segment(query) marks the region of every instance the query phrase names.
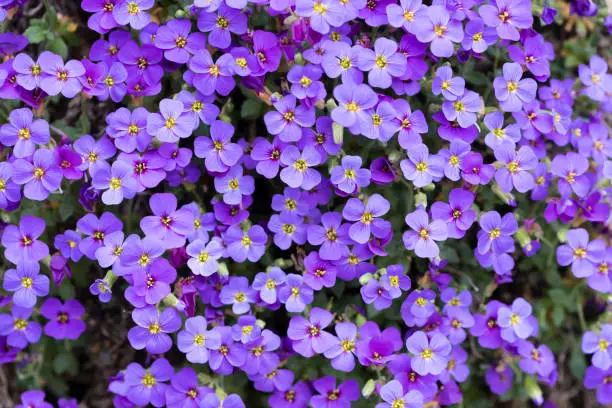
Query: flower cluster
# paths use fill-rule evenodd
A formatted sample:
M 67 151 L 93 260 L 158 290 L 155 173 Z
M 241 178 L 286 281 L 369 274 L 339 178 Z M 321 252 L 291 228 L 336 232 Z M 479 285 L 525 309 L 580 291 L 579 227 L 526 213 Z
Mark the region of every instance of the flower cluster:
M 45 336 L 67 342 L 79 339 L 87 329 L 89 309 L 64 288 L 78 265 L 85 265 L 88 294 L 105 304 L 122 306 L 131 317 L 126 342 L 148 358 L 135 360 L 108 381 L 116 407 L 163 407 L 241 408 L 247 406 L 246 381 L 275 407 L 348 407 L 363 401 L 378 408 L 409 408 L 458 404 L 470 373 L 483 377 L 492 394 L 508 393 L 518 376 L 536 404 L 545 400 L 539 384 L 552 388 L 558 379 L 557 361 L 540 330 L 547 312 L 534 294 L 510 297 L 502 290 L 533 262 L 544 269 L 565 267 L 597 293 L 612 294 L 610 238 L 605 236 L 610 219 L 612 143 L 604 115 L 612 112 L 612 76 L 604 59 L 594 54 L 571 78 L 553 79 L 554 47 L 536 30 L 531 0 L 446 1 L 424 4 L 419 0 L 213 0 L 196 0 L 173 15 L 160 12 L 155 0 L 82 0 L 89 28 L 101 35 L 84 58 L 65 58 L 46 49 L 35 55 L 25 52 L 26 37 L 1 33 L 0 98 L 14 106 L 0 126 L 0 208 L 5 216 L 1 238 L 6 269 L 2 278 L 0 333 L 2 362 L 13 362 Z M 586 388 L 596 388 L 599 403 L 612 403 L 612 321 L 601 321 L 584 334 L 581 350 L 594 356 L 584 379 Z M 68 133 L 44 110 L 71 99 L 106 107 L 100 131 Z M 42 391 L 24 391 L 19 407 L 49 408 Z M 581 16 L 597 14 L 597 5 L 585 0 L 572 2 L 572 11 Z M 61 195 L 78 194 L 78 210 L 63 215 Z M 44 211 L 58 208 L 63 222 L 47 227 Z M 547 25 L 554 20 L 555 10 L 545 5 L 541 18 Z M 242 386 L 224 387 L 223 376 L 243 378 Z M 4 11 L 24 2 L 0 0 L 0 19 Z M 74 408 L 76 400 L 60 399 L 60 408 Z

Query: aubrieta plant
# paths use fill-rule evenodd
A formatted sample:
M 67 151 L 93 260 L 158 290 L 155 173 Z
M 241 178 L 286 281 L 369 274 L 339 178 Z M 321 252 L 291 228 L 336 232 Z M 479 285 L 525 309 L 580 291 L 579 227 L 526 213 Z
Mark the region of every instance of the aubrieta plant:
M 498 401 L 554 406 L 556 401 L 582 400 L 592 388 L 600 405 L 612 403 L 611 222 L 612 139 L 609 126 L 612 109 L 612 74 L 608 73 L 612 16 L 591 1 L 459 0 L 81 0 L 86 27 L 74 16 L 58 13 L 62 1 L 0 0 L 0 99 L 0 200 L 3 292 L 0 298 L 0 360 L 12 385 L 0 405 L 34 408 L 90 406 L 196 408 L 349 408 L 491 407 Z M 554 40 L 561 30 L 569 35 L 564 44 Z

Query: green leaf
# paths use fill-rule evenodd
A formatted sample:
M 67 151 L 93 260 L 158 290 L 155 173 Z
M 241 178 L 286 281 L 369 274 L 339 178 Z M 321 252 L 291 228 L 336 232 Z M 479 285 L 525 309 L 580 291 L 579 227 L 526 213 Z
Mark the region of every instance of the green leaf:
M 59 288 L 59 292 L 60 296 L 63 300 L 73 299 L 75 296 L 75 291 L 74 287 L 70 281 L 65 279 Z
M 58 374 L 63 374 L 61 373 L 69 372 L 74 375 L 77 375 L 79 366 L 78 362 L 72 353 L 63 353 L 56 356 L 53 362 L 54 371 Z
M 40 26 L 32 25 L 25 30 L 24 34 L 28 39 L 32 43 L 37 44 L 41 42 L 46 39 L 47 32 L 46 28 Z
M 47 50 L 55 53 L 61 56 L 65 59 L 68 55 L 68 48 L 66 44 L 62 38 L 58 37 L 47 43 Z
M 256 119 L 260 116 L 261 112 L 262 105 L 259 101 L 252 99 L 248 99 L 242 104 L 241 109 L 241 117 L 245 119 L 249 119 L 251 120 Z
M 555 326 L 560 327 L 562 324 L 565 317 L 565 312 L 562 306 L 561 306 L 557 304 L 557 305 L 554 306 L 552 313 L 552 319 Z
M 570 370 L 574 376 L 580 380 L 582 380 L 584 376 L 586 368 L 585 355 L 580 351 L 580 345 L 574 344 L 573 350 L 571 354 L 569 364 Z
M 87 134 L 90 133 L 91 128 L 91 124 L 86 114 L 83 112 L 79 117 L 77 124 L 79 128 L 83 134 Z

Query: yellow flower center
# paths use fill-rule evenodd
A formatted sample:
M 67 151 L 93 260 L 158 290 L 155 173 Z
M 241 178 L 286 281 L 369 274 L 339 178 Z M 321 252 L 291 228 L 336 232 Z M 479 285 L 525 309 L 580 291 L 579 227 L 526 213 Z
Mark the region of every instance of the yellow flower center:
M 453 166 L 458 166 L 460 161 L 459 162 L 459 157 L 456 155 L 452 155 L 449 160 L 449 163 Z
M 229 26 L 229 22 L 225 17 L 219 16 L 216 23 L 219 28 L 223 29 L 227 29 Z
M 428 165 L 426 162 L 422 161 L 422 162 L 417 163 L 415 167 L 418 172 L 423 172 L 427 170 L 428 169 Z
M 399 277 L 395 275 L 391 276 L 390 275 L 389 280 L 390 284 L 394 287 L 398 287 L 399 285 Z
M 447 29 L 445 26 L 440 25 L 436 25 L 434 28 L 434 32 L 436 36 L 441 37 L 446 33 Z
M 149 255 L 145 253 L 144 253 L 139 257 L 138 264 L 142 266 L 147 266 L 150 262 L 151 260 Z
M 293 111 L 288 111 L 283 114 L 283 116 L 284 120 L 288 122 L 292 122 L 294 120 L 295 116 L 295 115 Z
M 379 69 L 383 69 L 387 66 L 387 62 L 386 57 L 382 56 L 384 55 L 378 55 L 375 60 L 375 64 Z
M 252 240 L 251 239 L 248 235 L 244 235 L 241 240 L 241 243 L 244 247 L 248 248 L 252 244 Z
M 596 74 L 592 74 L 591 78 L 592 82 L 596 84 L 599 83 L 600 79 L 600 77 Z
M 454 102 L 453 106 L 457 113 L 458 112 L 463 112 L 465 109 L 465 104 L 461 101 L 456 101 L 458 102 Z
M 501 235 L 501 231 L 500 228 L 493 228 L 489 233 L 489 238 L 492 239 L 497 239 Z
M 515 326 L 516 325 L 520 323 L 520 317 L 516 314 L 515 313 L 511 315 L 510 320 L 511 325 Z
M 18 318 L 19 319 L 15 319 L 14 324 L 14 329 L 18 331 L 24 331 L 27 327 L 28 323 L 26 320 Z
M 600 339 L 598 343 L 598 347 L 601 351 L 605 351 L 607 350 L 609 346 L 609 342 L 608 341 L 604 339 Z
M 151 374 L 150 373 L 146 373 L 143 377 L 141 381 L 143 385 L 147 388 L 151 388 L 156 385 L 156 381 L 155 377 Z
M 350 59 L 350 58 L 345 56 L 341 59 L 340 60 L 339 65 L 345 70 L 351 69 L 352 63 Z
M 358 104 L 354 102 L 350 102 L 346 105 L 346 109 L 350 112 L 356 112 L 360 110 L 360 108 Z
M 506 87 L 507 85 L 507 88 L 508 92 L 513 93 L 517 91 L 518 90 L 518 86 L 515 82 L 511 81 L 508 81 Z
M 23 128 L 18 131 L 18 135 L 19 139 L 24 140 L 26 140 L 30 139 L 31 135 L 31 133 L 29 129 L 27 128 Z
M 193 340 L 194 344 L 200 347 L 204 345 L 205 343 L 205 336 L 201 334 L 196 334 Z
M 169 129 L 172 129 L 176 124 L 176 118 L 172 117 L 168 117 L 165 122 L 165 127 Z
M 492 131 L 492 132 L 497 138 L 502 139 L 506 134 L 505 130 L 501 128 L 497 128 Z
M 149 325 L 148 329 L 149 333 L 154 334 L 159 334 L 161 331 L 161 327 L 159 323 L 153 323 Z
M 372 222 L 374 218 L 372 213 L 368 211 L 367 211 L 363 213 L 361 217 L 361 222 L 367 225 L 371 223 Z
M 323 14 L 326 13 L 327 9 L 327 7 L 320 2 L 315 2 L 313 6 L 313 10 L 317 13 L 319 14 Z
M 119 178 L 115 177 L 114 177 L 110 179 L 109 184 L 110 188 L 116 190 L 120 188 L 121 186 L 121 181 Z
M 198 261 L 201 263 L 205 263 L 208 261 L 209 257 L 209 253 L 205 251 L 203 251 L 198 254 Z
M 112 76 L 107 76 L 104 81 L 108 88 L 110 88 L 114 86 L 115 85 L 114 80 Z
M 42 168 L 38 167 L 33 170 L 33 175 L 36 179 L 40 179 L 44 176 L 45 172 L 46 171 Z
M 208 70 L 209 74 L 215 77 L 219 76 L 220 72 L 220 71 L 219 67 L 215 64 L 214 64 L 210 66 Z
M 425 298 L 421 297 L 418 297 L 415 302 L 418 306 L 423 307 L 425 306 L 427 302 Z
M 514 174 L 518 173 L 520 166 L 518 162 L 514 160 L 507 164 L 508 171 L 512 174 Z
M 346 352 L 351 352 L 355 350 L 355 343 L 349 340 L 343 340 L 341 343 L 341 345 L 342 349 Z
M 421 228 L 419 232 L 419 235 L 421 239 L 425 239 L 429 238 L 429 231 L 425 228 Z
M 128 5 L 127 9 L 129 14 L 134 15 L 139 13 L 140 9 L 138 5 L 134 2 L 129 2 Z
M 282 227 L 282 231 L 287 235 L 292 235 L 296 230 L 296 229 L 295 225 L 291 224 L 284 224 Z
M 293 165 L 296 170 L 300 172 L 305 172 L 308 168 L 307 162 L 306 161 L 302 159 L 299 159 L 295 161 Z
M 33 282 L 32 278 L 28 277 L 24 277 L 21 281 L 21 286 L 24 288 L 28 289 L 32 287 L 33 286 Z
M 184 48 L 187 44 L 187 40 L 185 37 L 181 36 L 180 36 L 175 39 L 175 44 L 177 48 Z
M 427 348 L 421 352 L 421 357 L 426 360 L 428 360 L 432 358 L 433 356 L 433 350 L 429 348 Z
M 408 22 L 412 22 L 414 19 L 414 12 L 409 10 L 403 13 L 404 19 Z
M 302 86 L 306 88 L 307 87 L 312 83 L 312 80 L 306 76 L 302 76 L 299 82 Z
M 581 259 L 585 258 L 587 254 L 587 250 L 585 248 L 579 247 L 580 248 L 576 248 L 573 253 L 574 257 Z
M 236 59 L 236 63 L 240 68 L 244 68 L 247 67 L 248 64 L 246 59 L 241 57 Z
M 483 34 L 480 32 L 476 33 L 472 36 L 473 43 L 474 42 L 478 42 L 482 41 L 483 37 Z
M 246 299 L 246 295 L 242 292 L 237 292 L 234 297 L 235 301 L 239 303 L 241 303 L 245 301 Z

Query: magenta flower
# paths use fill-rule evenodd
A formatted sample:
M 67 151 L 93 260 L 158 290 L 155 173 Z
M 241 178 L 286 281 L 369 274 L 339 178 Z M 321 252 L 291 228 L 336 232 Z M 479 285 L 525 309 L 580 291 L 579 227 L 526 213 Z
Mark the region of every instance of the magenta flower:
M 530 2 L 525 0 L 497 0 L 493 3 L 484 5 L 479 8 L 479 12 L 485 23 L 491 27 L 495 27 L 500 38 L 509 40 L 518 41 L 520 37 L 518 29 L 526 29 L 531 27 L 533 23 L 533 19 Z
M 331 334 L 323 330 L 326 327 L 331 323 L 333 316 L 330 312 L 316 307 L 311 310 L 309 320 L 301 316 L 295 316 L 291 319 L 287 333 L 288 337 L 293 341 L 293 348 L 296 352 L 305 357 L 311 357 L 317 354 L 323 353 L 330 349 L 334 344 L 335 337 Z
M 47 298 L 41 307 L 41 314 L 46 318 L 50 320 L 44 327 L 44 334 L 57 340 L 67 339 L 76 340 L 85 331 L 86 327 L 85 323 L 80 319 L 85 313 L 84 307 L 76 300 L 70 299 L 63 303 L 57 298 Z
M 11 225 L 6 226 L 3 232 L 1 242 L 5 249 L 4 255 L 6 259 L 13 263 L 18 265 L 24 262 L 39 261 L 49 255 L 48 246 L 43 242 L 38 240 L 45 228 L 45 222 L 40 218 L 29 215 L 22 215 L 19 226 Z

